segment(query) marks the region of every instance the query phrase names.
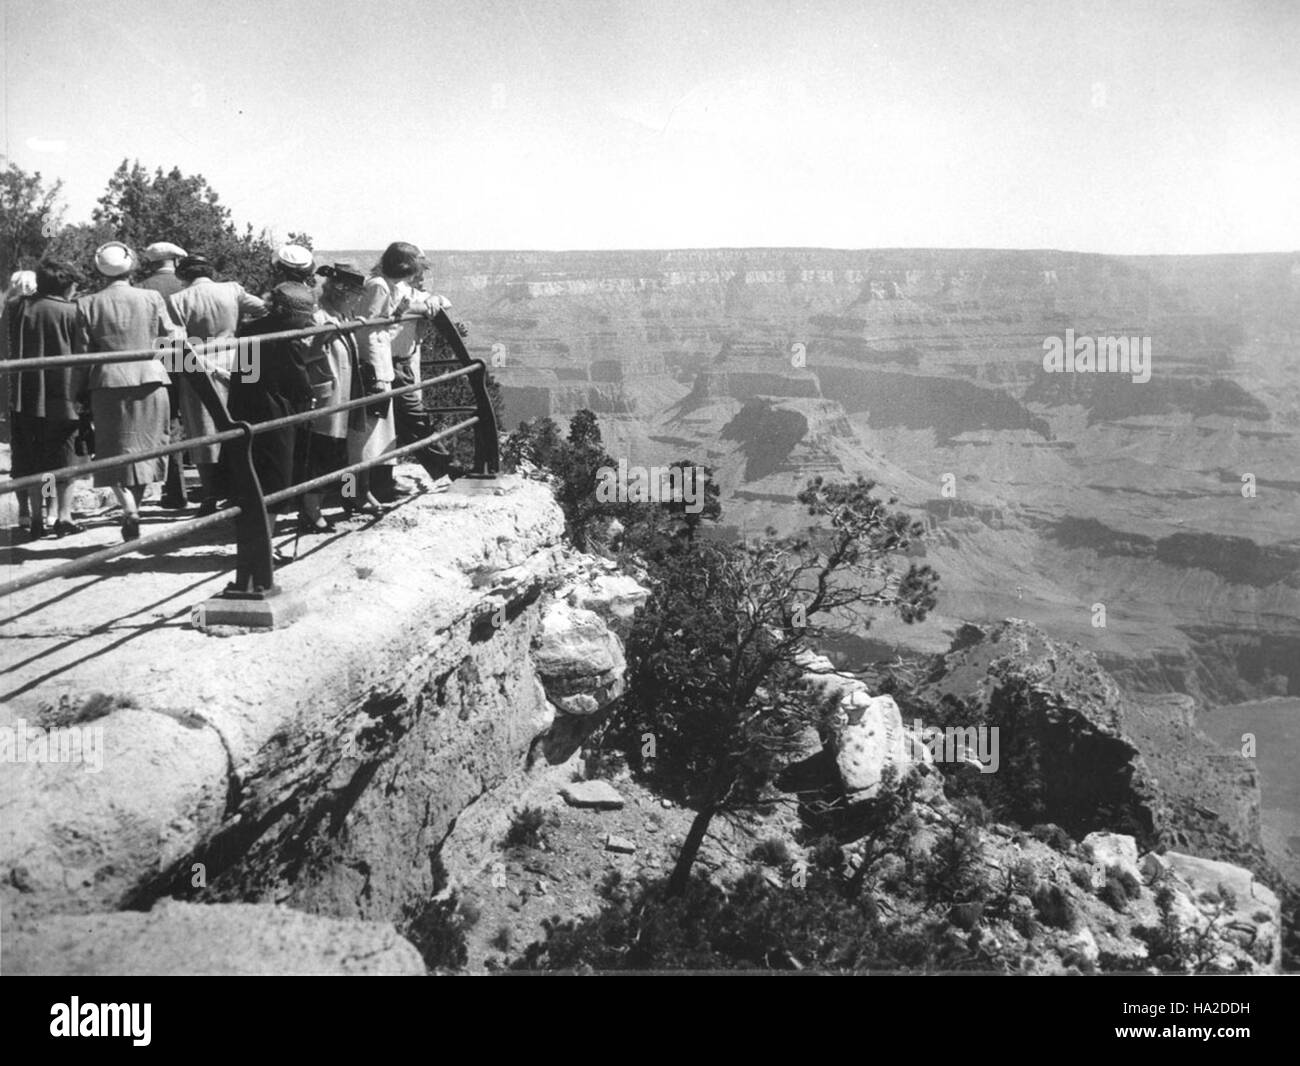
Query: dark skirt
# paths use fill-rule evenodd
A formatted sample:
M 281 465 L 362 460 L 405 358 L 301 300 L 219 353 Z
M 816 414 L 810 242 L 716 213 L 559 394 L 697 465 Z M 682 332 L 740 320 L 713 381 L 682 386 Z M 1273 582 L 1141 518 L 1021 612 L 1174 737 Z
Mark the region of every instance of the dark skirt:
M 251 452 L 252 464 L 257 476 L 262 494 L 268 495 L 294 485 L 296 432 L 293 427 L 256 434 L 253 438 Z M 234 499 L 239 494 L 241 481 L 236 464 L 243 462 L 243 443 L 237 440 L 228 443 L 221 448 L 218 469 L 218 493 Z
M 346 440 L 306 430 L 301 430 L 297 444 L 295 474 L 295 483 L 326 475 L 340 469 L 348 464 Z M 337 483 L 319 490 L 323 492 L 332 487 L 337 487 Z
M 149 382 L 138 385 L 118 388 L 98 388 L 91 391 L 92 416 L 95 428 L 96 459 L 114 458 L 133 452 L 165 446 L 169 440 L 170 408 L 165 384 L 159 382 Z M 95 472 L 94 483 L 98 488 L 119 483 L 129 486 L 141 486 L 164 480 L 166 469 L 166 456 L 131 463 L 124 466 Z

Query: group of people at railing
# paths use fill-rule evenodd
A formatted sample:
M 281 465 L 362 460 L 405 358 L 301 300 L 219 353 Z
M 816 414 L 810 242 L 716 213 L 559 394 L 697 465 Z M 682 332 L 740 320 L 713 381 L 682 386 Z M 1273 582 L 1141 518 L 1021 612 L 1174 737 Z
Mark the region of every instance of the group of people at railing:
M 152 243 L 143 253 L 150 272 L 133 285 L 136 256 L 126 245 L 111 241 L 97 249 L 93 265 L 105 284 L 96 292 L 78 297 L 79 272 L 69 263 L 46 259 L 34 271 L 15 274 L 6 296 L 3 358 L 18 359 L 158 348 L 159 358 L 18 372 L 10 384 L 13 478 L 74 466 L 80 453 L 104 460 L 164 447 L 170 440 L 203 438 L 219 429 L 188 375 L 169 375 L 164 357 L 188 339 L 234 421 L 257 423 L 418 382 L 420 342 L 433 314 L 450 304 L 422 290 L 426 260 L 418 247 L 401 241 L 388 246 L 369 276 L 350 261 L 319 265 L 307 248 L 284 244 L 272 257 L 273 286 L 256 296 L 234 281 L 218 281 L 212 263 L 169 242 Z M 264 495 L 369 459 L 434 433 L 419 390 L 341 412 L 326 413 L 306 424 L 257 433 L 252 439 L 252 460 Z M 161 506 L 183 511 L 188 505 L 180 454 L 131 461 L 94 473 L 94 484 L 111 487 L 122 510 L 122 535 L 127 541 L 139 537 L 141 505 L 147 485 L 163 481 Z M 71 479 L 33 488 L 23 499 L 32 538 L 83 533 L 72 513 Z M 189 452 L 201 485 L 200 514 L 213 514 L 230 490 L 230 449 L 219 443 L 196 444 Z M 397 317 L 410 312 L 423 313 L 425 318 L 296 338 L 204 347 L 201 342 L 229 338 L 254 338 L 307 327 Z M 299 499 L 299 530 L 325 532 L 334 527 L 322 514 L 323 493 L 304 493 Z M 368 470 L 360 472 L 343 511 L 376 513 L 381 505 L 370 490 Z M 452 473 L 447 449 L 435 443 L 414 454 L 435 479 Z

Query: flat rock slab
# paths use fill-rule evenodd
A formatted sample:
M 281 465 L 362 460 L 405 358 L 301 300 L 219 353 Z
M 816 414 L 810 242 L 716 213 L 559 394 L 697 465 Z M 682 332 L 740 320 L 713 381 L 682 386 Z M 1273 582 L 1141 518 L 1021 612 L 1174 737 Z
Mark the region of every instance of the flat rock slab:
M 166 900 L 147 913 L 129 911 L 55 916 L 24 922 L 6 933 L 0 965 L 6 975 L 167 976 L 208 975 L 425 975 L 426 969 L 417 949 L 386 923 L 318 917 L 273 904 L 194 904 Z
M 636 844 L 632 841 L 626 838 L 611 834 L 606 837 L 605 847 L 606 851 L 627 854 L 631 854 L 636 852 L 637 848 Z
M 592 781 L 572 782 L 562 787 L 560 793 L 568 804 L 575 807 L 602 810 L 618 810 L 623 808 L 625 800 L 607 781 Z

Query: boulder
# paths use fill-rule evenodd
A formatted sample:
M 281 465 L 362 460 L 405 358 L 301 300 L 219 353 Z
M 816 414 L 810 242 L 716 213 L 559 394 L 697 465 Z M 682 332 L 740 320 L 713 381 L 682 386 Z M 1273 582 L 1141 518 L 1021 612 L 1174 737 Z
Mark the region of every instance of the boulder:
M 594 714 L 623 692 L 625 661 L 621 642 L 596 612 L 572 606 L 565 602 L 556 602 L 545 612 L 532 655 L 534 667 L 543 684 L 548 698 L 563 713 L 582 716 Z
M 1085 852 L 1104 872 L 1116 868 L 1132 876 L 1135 881 L 1142 881 L 1138 864 L 1138 850 L 1136 840 L 1128 835 L 1099 831 L 1088 834 L 1083 841 Z
M 830 746 L 834 757 L 840 785 L 853 802 L 871 798 L 877 793 L 885 767 L 892 766 L 902 775 L 916 762 L 926 760 L 926 753 L 903 726 L 899 709 L 890 695 L 872 696 L 865 684 L 852 675 L 838 671 L 825 656 L 803 652 L 798 661 L 803 671 L 803 683 L 816 698 L 832 703 Z M 809 742 L 808 753 L 816 754 Z
M 305 975 L 423 975 L 427 970 L 416 948 L 397 933 L 390 923 L 318 917 L 278 905 L 240 903 L 207 905 L 164 900 L 147 913 L 128 911 L 50 916 L 20 922 L 6 933 L 2 966 L 7 974 L 76 976 Z
M 851 692 L 840 703 L 850 717 L 848 723 L 841 728 L 836 739 L 836 764 L 843 788 L 852 798 L 858 800 L 870 798 L 877 792 L 886 766 L 894 766 L 901 770 L 907 765 L 901 742 L 903 730 L 899 709 L 890 695 L 871 697 L 864 689 Z
M 606 836 L 605 846 L 605 850 L 618 853 L 631 854 L 636 852 L 637 848 L 636 844 L 632 841 L 624 837 L 619 836 L 612 834 Z
M 1063 957 L 1068 962 L 1076 960 L 1085 961 L 1089 964 L 1097 963 L 1100 953 L 1096 939 L 1091 929 L 1087 926 L 1083 926 L 1062 943 Z
M 1205 920 L 1216 919 L 1222 936 L 1228 939 L 1229 955 L 1233 944 L 1246 943 L 1250 945 L 1248 956 L 1253 969 L 1275 972 L 1280 968 L 1282 917 L 1280 900 L 1274 892 L 1255 878 L 1251 871 L 1230 863 L 1169 851 L 1164 856 L 1174 877 L 1187 886 L 1189 895 Z M 1215 916 L 1217 909 L 1208 897 L 1218 894 L 1220 887 L 1230 894 L 1232 901 L 1225 914 Z
M 592 611 L 608 622 L 625 624 L 630 622 L 636 610 L 646 602 L 650 592 L 630 576 L 621 574 L 605 574 L 577 583 L 568 593 L 567 600 L 573 607 Z
M 1149 883 L 1157 880 L 1164 876 L 1170 868 L 1167 860 L 1162 856 L 1153 852 L 1149 852 L 1141 859 L 1141 871 L 1145 880 Z
M 598 780 L 574 782 L 562 786 L 560 793 L 568 804 L 575 807 L 602 810 L 618 810 L 624 806 L 624 798 L 607 782 Z

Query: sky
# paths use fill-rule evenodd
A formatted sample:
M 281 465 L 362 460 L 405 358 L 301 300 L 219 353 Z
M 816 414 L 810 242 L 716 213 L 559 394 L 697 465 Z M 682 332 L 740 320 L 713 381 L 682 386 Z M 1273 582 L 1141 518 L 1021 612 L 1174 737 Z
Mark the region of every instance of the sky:
M 1300 3 L 1293 1 L 1013 0 L 827 0 L 799 3 L 770 0 L 585 0 L 359 3 L 271 0 L 251 2 L 3 0 L 3 153 L 12 163 L 63 182 L 68 221 L 84 220 L 122 158 L 205 175 L 239 222 L 310 233 L 318 249 L 371 249 L 405 239 L 429 249 L 590 249 L 765 246 L 1050 248 L 1119 254 L 1291 251 L 1300 249 Z

